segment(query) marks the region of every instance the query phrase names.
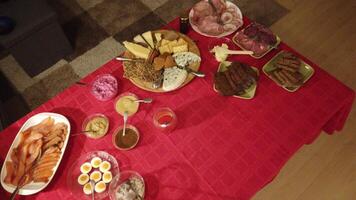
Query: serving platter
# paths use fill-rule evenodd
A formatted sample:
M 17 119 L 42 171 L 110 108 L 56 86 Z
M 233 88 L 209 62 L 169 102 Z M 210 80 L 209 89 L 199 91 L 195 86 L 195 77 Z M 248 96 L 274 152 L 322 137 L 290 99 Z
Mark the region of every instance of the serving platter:
M 200 58 L 200 52 L 198 47 L 195 43 L 194 41 L 184 34 L 171 30 L 162 30 L 164 29 L 160 30 L 152 31 L 152 33 L 160 33 L 164 36 L 163 37 L 169 33 L 169 32 L 173 32 L 179 35 L 179 37 L 183 38 L 188 44 L 188 48 L 189 52 L 191 52 L 199 56 Z M 169 91 L 164 91 L 161 87 L 159 88 L 154 88 L 152 82 L 146 82 L 136 78 L 130 78 L 129 80 L 136 86 L 144 90 L 152 92 L 158 93 L 171 92 Z M 194 76 L 195 75 L 189 74 L 188 75 L 186 79 L 183 84 L 182 83 L 179 87 L 171 91 L 179 90 L 177 89 L 181 88 L 193 80 Z M 193 63 L 188 66 L 191 70 L 198 71 L 200 67 L 200 62 L 198 63 Z M 129 51 L 125 51 L 124 53 L 124 57 L 128 57 L 127 55 L 131 53 Z M 124 71 L 127 66 L 126 62 L 123 62 L 124 69 Z
M 270 72 L 275 70 L 277 68 L 273 65 L 276 61 L 285 51 L 282 51 L 277 54 L 267 63 L 263 66 L 262 71 L 272 80 L 278 85 L 286 90 L 290 92 L 294 92 L 296 91 L 310 79 L 314 73 L 314 69 L 311 66 L 301 59 L 300 58 L 301 63 L 301 67 L 300 67 L 299 71 L 303 76 L 303 84 L 298 86 L 292 87 L 287 87 L 282 85 L 276 81 L 272 78 L 271 77 Z
M 257 59 L 264 57 L 264 56 L 274 49 L 277 49 L 278 46 L 281 42 L 280 36 L 276 35 L 275 34 L 277 42 L 273 46 L 269 46 L 269 47 L 268 51 L 267 51 L 261 55 L 258 56 L 254 54 L 251 54 L 250 56 Z M 234 35 L 232 39 L 233 43 L 243 50 L 247 51 L 251 51 L 250 50 L 245 48 L 238 42 L 237 38 L 237 34 L 241 32 L 242 34 L 244 31 L 248 26 L 243 29 L 239 31 Z
M 233 95 L 233 97 L 243 99 L 252 99 L 255 95 L 257 87 L 257 83 L 254 84 L 245 91 L 247 92 L 241 95 Z M 225 61 L 220 63 L 217 71 L 219 72 L 223 72 L 226 71 L 231 64 L 231 62 L 227 61 Z M 252 69 L 257 72 L 258 77 L 259 75 L 259 70 L 255 67 L 251 66 Z M 219 92 L 218 91 L 215 86 L 215 83 L 213 86 L 214 91 L 217 92 Z
M 237 12 L 236 13 L 239 17 L 241 19 L 242 23 L 241 25 L 236 27 L 236 29 L 229 31 L 223 33 L 219 35 L 211 35 L 201 32 L 198 27 L 191 22 L 194 14 L 194 10 L 192 9 L 190 10 L 189 15 L 189 20 L 190 24 L 193 29 L 193 30 L 202 35 L 208 37 L 216 37 L 218 38 L 227 36 L 233 33 L 237 30 L 242 26 L 243 26 L 243 22 L 242 20 L 243 18 L 242 13 L 238 6 L 233 3 L 229 1 L 226 1 L 226 4 L 229 8 L 230 6 L 234 7 Z
M 70 135 L 70 129 L 71 129 L 69 121 L 65 116 L 56 113 L 44 112 L 35 115 L 28 119 L 23 125 L 18 132 L 8 152 L 4 162 L 11 161 L 11 153 L 13 149 L 17 147 L 20 141 L 21 135 L 20 133 L 32 126 L 39 124 L 43 120 L 50 117 L 57 123 L 61 122 L 67 125 L 67 133 L 63 145 L 61 149 L 61 154 L 59 159 L 57 163 L 53 169 L 53 173 L 52 174 L 47 182 L 36 182 L 38 183 L 31 182 L 23 186 L 19 191 L 19 195 L 29 195 L 37 193 L 46 188 L 53 178 L 56 172 L 63 157 Z M 4 182 L 7 172 L 5 163 L 1 171 L 1 184 L 7 192 L 12 193 L 16 188 L 16 186 L 7 184 Z

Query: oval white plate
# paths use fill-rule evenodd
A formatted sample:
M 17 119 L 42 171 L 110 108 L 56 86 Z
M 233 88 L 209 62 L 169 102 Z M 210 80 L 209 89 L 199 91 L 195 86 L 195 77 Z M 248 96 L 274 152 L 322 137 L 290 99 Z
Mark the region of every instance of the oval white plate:
M 219 35 L 209 35 L 200 31 L 198 27 L 191 23 L 191 19 L 193 15 L 194 11 L 192 8 L 189 13 L 189 20 L 190 24 L 194 31 L 195 31 L 204 36 L 209 37 L 224 37 L 229 35 L 233 33 L 241 27 L 243 26 L 243 22 L 240 26 L 236 27 L 236 29 L 231 31 L 225 32 Z M 226 1 L 226 5 L 228 6 L 232 6 L 236 8 L 238 16 L 240 16 L 240 19 L 243 20 L 242 12 L 241 11 L 238 7 L 238 6 L 233 3 L 229 1 Z
M 26 185 L 22 188 L 19 190 L 19 194 L 22 195 L 29 195 L 37 193 L 44 189 L 51 181 L 55 174 L 58 168 L 61 161 L 68 142 L 69 137 L 70 133 L 70 124 L 67 118 L 62 115 L 55 113 L 43 112 L 45 113 L 40 113 L 33 116 L 26 121 L 17 134 L 7 154 L 6 158 L 4 162 L 11 160 L 10 155 L 13 149 L 18 146 L 18 144 L 20 140 L 20 133 L 32 126 L 33 126 L 40 123 L 40 122 L 46 118 L 51 117 L 55 120 L 55 123 L 62 122 L 66 124 L 68 128 L 68 133 L 63 145 L 60 158 L 53 170 L 54 172 L 47 183 L 36 183 L 32 182 Z M 4 183 L 4 180 L 7 172 L 6 169 L 5 164 L 3 164 L 1 172 L 1 184 L 6 191 L 11 193 L 15 190 L 15 186 Z

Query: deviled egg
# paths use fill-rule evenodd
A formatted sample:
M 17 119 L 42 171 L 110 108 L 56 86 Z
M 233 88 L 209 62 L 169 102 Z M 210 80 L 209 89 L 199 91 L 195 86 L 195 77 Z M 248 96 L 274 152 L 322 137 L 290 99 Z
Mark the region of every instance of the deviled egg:
M 99 171 L 95 171 L 91 173 L 90 176 L 90 180 L 94 180 L 92 181 L 97 182 L 101 180 L 102 176 L 101 172 Z
M 105 183 L 110 183 L 112 179 L 112 173 L 109 171 L 107 171 L 103 173 L 102 177 L 102 181 Z
M 87 162 L 86 162 L 82 164 L 80 168 L 80 170 L 83 174 L 87 174 L 88 173 L 92 170 L 92 166 L 91 163 Z
M 100 164 L 99 169 L 102 173 L 103 172 L 109 171 L 111 169 L 111 165 L 110 162 L 106 161 L 104 161 Z
M 80 174 L 78 178 L 78 183 L 81 185 L 85 185 L 89 180 L 89 175 L 87 174 Z
M 94 168 L 98 168 L 102 162 L 102 159 L 99 157 L 95 157 L 93 158 L 92 158 L 91 162 L 91 166 Z
M 88 183 L 86 183 L 83 188 L 83 192 L 87 195 L 90 195 L 92 192 L 92 186 L 90 182 Z
M 95 192 L 100 193 L 104 192 L 106 189 L 106 184 L 102 181 L 101 181 L 95 184 Z

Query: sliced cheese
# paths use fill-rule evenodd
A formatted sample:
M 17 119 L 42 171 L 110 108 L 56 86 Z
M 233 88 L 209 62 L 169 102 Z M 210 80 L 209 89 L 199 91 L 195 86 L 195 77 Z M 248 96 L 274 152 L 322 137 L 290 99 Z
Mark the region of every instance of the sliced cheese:
M 164 70 L 163 77 L 163 82 L 162 89 L 165 91 L 170 91 L 174 90 L 178 88 L 183 84 L 186 79 L 187 75 L 188 74 L 186 70 L 180 69 L 176 67 L 171 67 L 173 68 L 167 68 Z
M 173 47 L 173 50 L 172 48 L 173 53 L 184 52 L 188 52 L 188 45 L 186 44 L 182 45 Z
M 136 35 L 133 40 L 138 43 L 142 43 L 145 44 L 146 42 L 144 40 L 141 35 Z
M 179 38 L 178 41 L 177 45 L 188 45 L 188 44 L 183 38 Z
M 155 33 L 156 42 L 159 43 L 162 39 L 162 34 L 160 33 Z
M 173 52 L 173 47 L 177 46 L 178 41 L 176 40 L 172 40 L 174 41 L 170 41 L 168 44 L 172 52 Z
M 141 45 L 126 41 L 123 42 L 123 43 L 127 50 L 129 51 L 136 56 L 140 58 L 148 59 L 150 52 L 150 50 L 149 49 L 142 46 Z
M 153 40 L 151 31 L 148 31 L 142 34 L 142 35 L 147 42 L 148 42 L 150 47 L 154 48 L 154 41 Z
M 168 53 L 172 53 L 172 51 L 169 46 L 170 45 L 165 45 L 161 46 L 158 48 L 160 53 L 161 54 Z
M 163 46 L 169 44 L 171 41 L 164 39 L 162 39 L 161 42 L 161 46 Z

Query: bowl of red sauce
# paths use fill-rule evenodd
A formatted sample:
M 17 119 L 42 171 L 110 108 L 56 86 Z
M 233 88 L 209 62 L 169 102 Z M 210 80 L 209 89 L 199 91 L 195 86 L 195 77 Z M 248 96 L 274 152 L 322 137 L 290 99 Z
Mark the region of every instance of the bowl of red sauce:
M 101 101 L 107 101 L 112 99 L 117 95 L 118 91 L 118 82 L 116 78 L 110 74 L 101 74 L 103 75 L 98 75 L 94 80 L 91 85 L 91 92 L 93 96 L 97 99 Z
M 175 129 L 177 122 L 177 117 L 173 110 L 167 107 L 161 107 L 163 108 L 159 108 L 154 112 L 153 119 L 154 126 L 161 131 L 167 133 L 172 131 Z

